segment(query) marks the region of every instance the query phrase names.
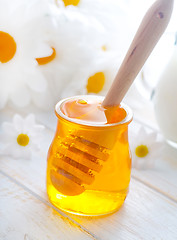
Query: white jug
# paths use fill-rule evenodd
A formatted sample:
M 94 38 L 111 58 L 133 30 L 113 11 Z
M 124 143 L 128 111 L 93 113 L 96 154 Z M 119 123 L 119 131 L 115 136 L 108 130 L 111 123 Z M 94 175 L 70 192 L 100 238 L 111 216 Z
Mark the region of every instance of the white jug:
M 175 147 L 177 147 L 177 46 L 175 46 L 175 48 L 171 58 L 164 70 L 160 78 L 154 91 L 153 99 L 156 118 L 159 126 L 163 134 L 169 143 Z

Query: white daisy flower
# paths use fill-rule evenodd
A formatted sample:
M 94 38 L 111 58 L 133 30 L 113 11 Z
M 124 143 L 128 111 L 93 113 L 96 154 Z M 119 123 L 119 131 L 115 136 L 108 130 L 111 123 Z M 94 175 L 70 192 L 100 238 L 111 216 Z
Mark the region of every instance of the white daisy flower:
M 31 98 L 30 91 L 43 92 L 47 87 L 47 83 L 45 78 L 38 68 L 36 57 L 50 55 L 52 50 L 46 43 L 47 39 L 50 37 L 49 30 L 53 24 L 49 14 L 50 12 L 49 4 L 47 0 L 34 0 L 30 1 L 24 0 L 25 1 L 19 0 L 14 1 L 6 0 L 0 0 L 0 50 L 0 86 L 1 84 L 0 92 L 0 110 L 4 107 L 9 100 L 16 106 L 23 107 L 27 105 L 31 102 Z
M 0 109 L 2 109 L 9 100 L 16 106 L 23 107 L 32 102 L 37 106 L 44 109 L 51 109 L 61 97 L 85 93 L 97 93 L 102 94 L 106 92 L 112 81 L 115 74 L 112 68 L 112 63 L 116 63 L 120 61 L 124 46 L 127 50 L 125 43 L 129 38 L 122 35 L 124 28 L 128 29 L 126 18 L 123 8 L 112 3 L 117 1 L 101 0 L 34 0 L 18 0 L 14 1 L 8 0 L 0 0 L 0 23 L 0 46 L 5 50 L 0 52 Z M 95 86 L 98 80 L 98 89 L 92 89 L 92 82 Z
M 58 0 L 58 4 L 62 5 L 62 1 L 68 11 L 71 9 L 76 9 L 87 17 L 91 17 L 97 20 L 105 29 L 105 34 L 103 38 L 103 43 L 102 47 L 108 50 L 112 49 L 117 51 L 117 55 L 120 56 L 120 55 L 124 56 L 132 36 L 130 36 L 130 21 L 127 15 L 128 11 L 127 6 L 124 1 L 110 0 Z M 95 38 L 91 40 L 95 41 Z
M 141 127 L 137 133 L 136 135 L 132 135 L 130 139 L 130 147 L 132 155 L 132 167 L 133 167 L 137 169 L 144 169 L 153 168 L 154 166 L 155 160 L 160 156 L 163 146 L 163 141 L 158 139 L 158 133 L 156 132 L 152 132 L 148 133 L 145 129 L 144 127 Z
M 6 122 L 5 121 L 2 125 L 2 132 L 1 137 L 2 149 L 1 154 L 13 157 L 14 158 L 21 158 L 28 159 L 31 157 L 32 151 L 36 151 L 40 149 L 40 143 L 42 136 L 42 131 L 44 130 L 44 126 L 36 124 L 34 114 L 29 114 L 27 117 L 23 118 L 19 115 L 15 114 L 13 118 L 12 123 Z
M 93 60 L 92 61 L 86 68 L 82 68 L 73 78 L 73 82 L 72 80 L 66 87 L 61 94 L 62 98 L 72 96 L 73 92 L 77 95 L 90 94 L 94 94 L 105 95 L 111 84 L 114 79 L 117 72 L 117 69 L 118 61 L 116 65 L 116 61 L 114 57 L 114 54 L 109 55 L 109 57 L 107 53 L 104 53 L 105 55 L 99 57 Z
M 68 67 L 68 74 L 70 74 L 69 78 L 66 77 L 65 86 L 57 96 L 66 97 L 77 94 L 83 94 L 87 93 L 96 94 L 105 94 L 109 88 L 119 67 L 123 50 L 121 46 L 125 46 L 126 39 L 120 35 L 127 24 L 124 20 L 124 26 L 122 26 L 122 18 L 125 14 L 116 14 L 119 13 L 123 13 L 123 9 L 111 1 L 73 0 L 68 1 L 66 0 L 60 0 L 56 1 L 59 11 L 57 17 L 59 25 L 58 33 L 60 32 L 57 43 L 59 43 L 57 52 L 59 53 L 58 63 L 57 67 L 61 63 Z M 62 77 L 60 74 L 55 74 L 57 78 Z M 54 86 L 58 86 L 56 80 Z M 54 64 L 53 60 L 50 64 Z M 60 89 L 61 85 L 60 87 L 54 89 Z
M 53 33 L 53 38 L 47 43 L 52 47 L 54 52 L 52 60 L 46 64 L 40 64 L 40 60 L 38 60 L 40 69 L 45 75 L 48 80 L 48 87 L 44 93 L 37 94 L 33 92 L 33 97 L 35 104 L 42 108 L 48 106 L 49 108 L 55 104 L 58 100 L 64 96 L 76 95 L 78 91 L 82 88 L 82 91 L 86 90 L 86 82 L 85 82 L 88 78 L 88 73 L 93 65 L 93 60 L 99 58 L 96 56 L 100 55 L 100 52 L 104 52 L 102 49 L 103 42 L 101 37 L 104 32 L 104 27 L 95 19 L 91 17 L 87 17 L 83 14 L 79 12 L 78 8 L 71 8 L 67 9 L 64 7 L 60 8 L 57 8 L 57 13 L 55 18 L 57 22 L 56 29 Z M 93 36 L 95 40 L 92 42 Z

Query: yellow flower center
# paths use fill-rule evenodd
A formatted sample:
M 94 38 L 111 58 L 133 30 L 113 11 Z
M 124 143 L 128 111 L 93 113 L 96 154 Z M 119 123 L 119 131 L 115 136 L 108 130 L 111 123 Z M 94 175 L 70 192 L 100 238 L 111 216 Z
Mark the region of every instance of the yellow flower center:
M 87 93 L 98 93 L 102 90 L 105 83 L 105 76 L 103 72 L 99 72 L 93 75 L 94 76 L 89 77 L 86 88 L 87 88 Z
M 106 45 L 103 45 L 102 48 L 103 51 L 106 51 L 107 49 Z
M 30 139 L 29 138 L 27 134 L 19 134 L 17 138 L 17 143 L 21 146 L 27 146 L 29 142 Z
M 37 61 L 39 65 L 44 65 L 52 61 L 56 56 L 56 52 L 55 48 L 52 47 L 53 52 L 52 53 L 51 55 L 46 57 L 40 58 L 36 58 Z
M 0 32 L 0 61 L 1 63 L 5 63 L 11 60 L 14 56 L 16 52 L 16 43 L 12 36 L 5 32 L 1 31 Z
M 141 145 L 137 147 L 136 146 L 135 153 L 138 157 L 142 158 L 146 156 L 147 156 L 147 155 L 149 152 L 148 147 L 145 145 Z
M 63 1 L 65 5 L 65 6 L 72 5 L 77 6 L 79 4 L 80 0 L 63 0 Z

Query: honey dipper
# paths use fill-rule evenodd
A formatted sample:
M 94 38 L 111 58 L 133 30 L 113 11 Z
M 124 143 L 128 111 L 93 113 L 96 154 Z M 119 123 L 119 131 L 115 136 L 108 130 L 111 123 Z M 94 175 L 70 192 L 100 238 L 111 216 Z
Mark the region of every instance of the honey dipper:
M 57 153 L 52 162 L 55 167 L 50 173 L 51 181 L 56 189 L 63 194 L 73 196 L 80 194 L 85 191 L 84 185 L 89 185 L 93 183 L 95 174 L 100 172 L 103 164 L 108 159 L 110 151 L 114 143 L 107 141 L 102 145 L 101 139 L 105 136 L 97 136 L 92 138 L 92 134 L 87 135 L 80 131 L 76 133 L 73 131 L 67 136 L 59 140 L 60 147 L 58 148 Z M 151 7 L 145 15 L 135 36 L 121 65 L 113 83 L 104 100 L 101 105 L 106 108 L 119 105 L 129 88 L 160 38 L 167 26 L 173 9 L 173 0 L 157 0 Z

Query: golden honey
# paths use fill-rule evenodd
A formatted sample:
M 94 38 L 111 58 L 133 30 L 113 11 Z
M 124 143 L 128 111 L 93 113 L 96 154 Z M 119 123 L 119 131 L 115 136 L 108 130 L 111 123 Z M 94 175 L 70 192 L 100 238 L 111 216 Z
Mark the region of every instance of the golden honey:
M 110 108 L 103 108 L 101 105 L 103 98 L 99 96 L 89 96 L 78 96 L 62 100 L 56 106 L 55 110 L 58 120 L 56 132 L 48 153 L 47 178 L 47 191 L 50 201 L 58 208 L 68 212 L 80 215 L 95 216 L 107 214 L 118 210 L 123 203 L 127 195 L 130 180 L 131 166 L 131 159 L 128 138 L 128 126 L 132 119 L 132 114 L 130 109 L 125 105 L 118 106 Z

